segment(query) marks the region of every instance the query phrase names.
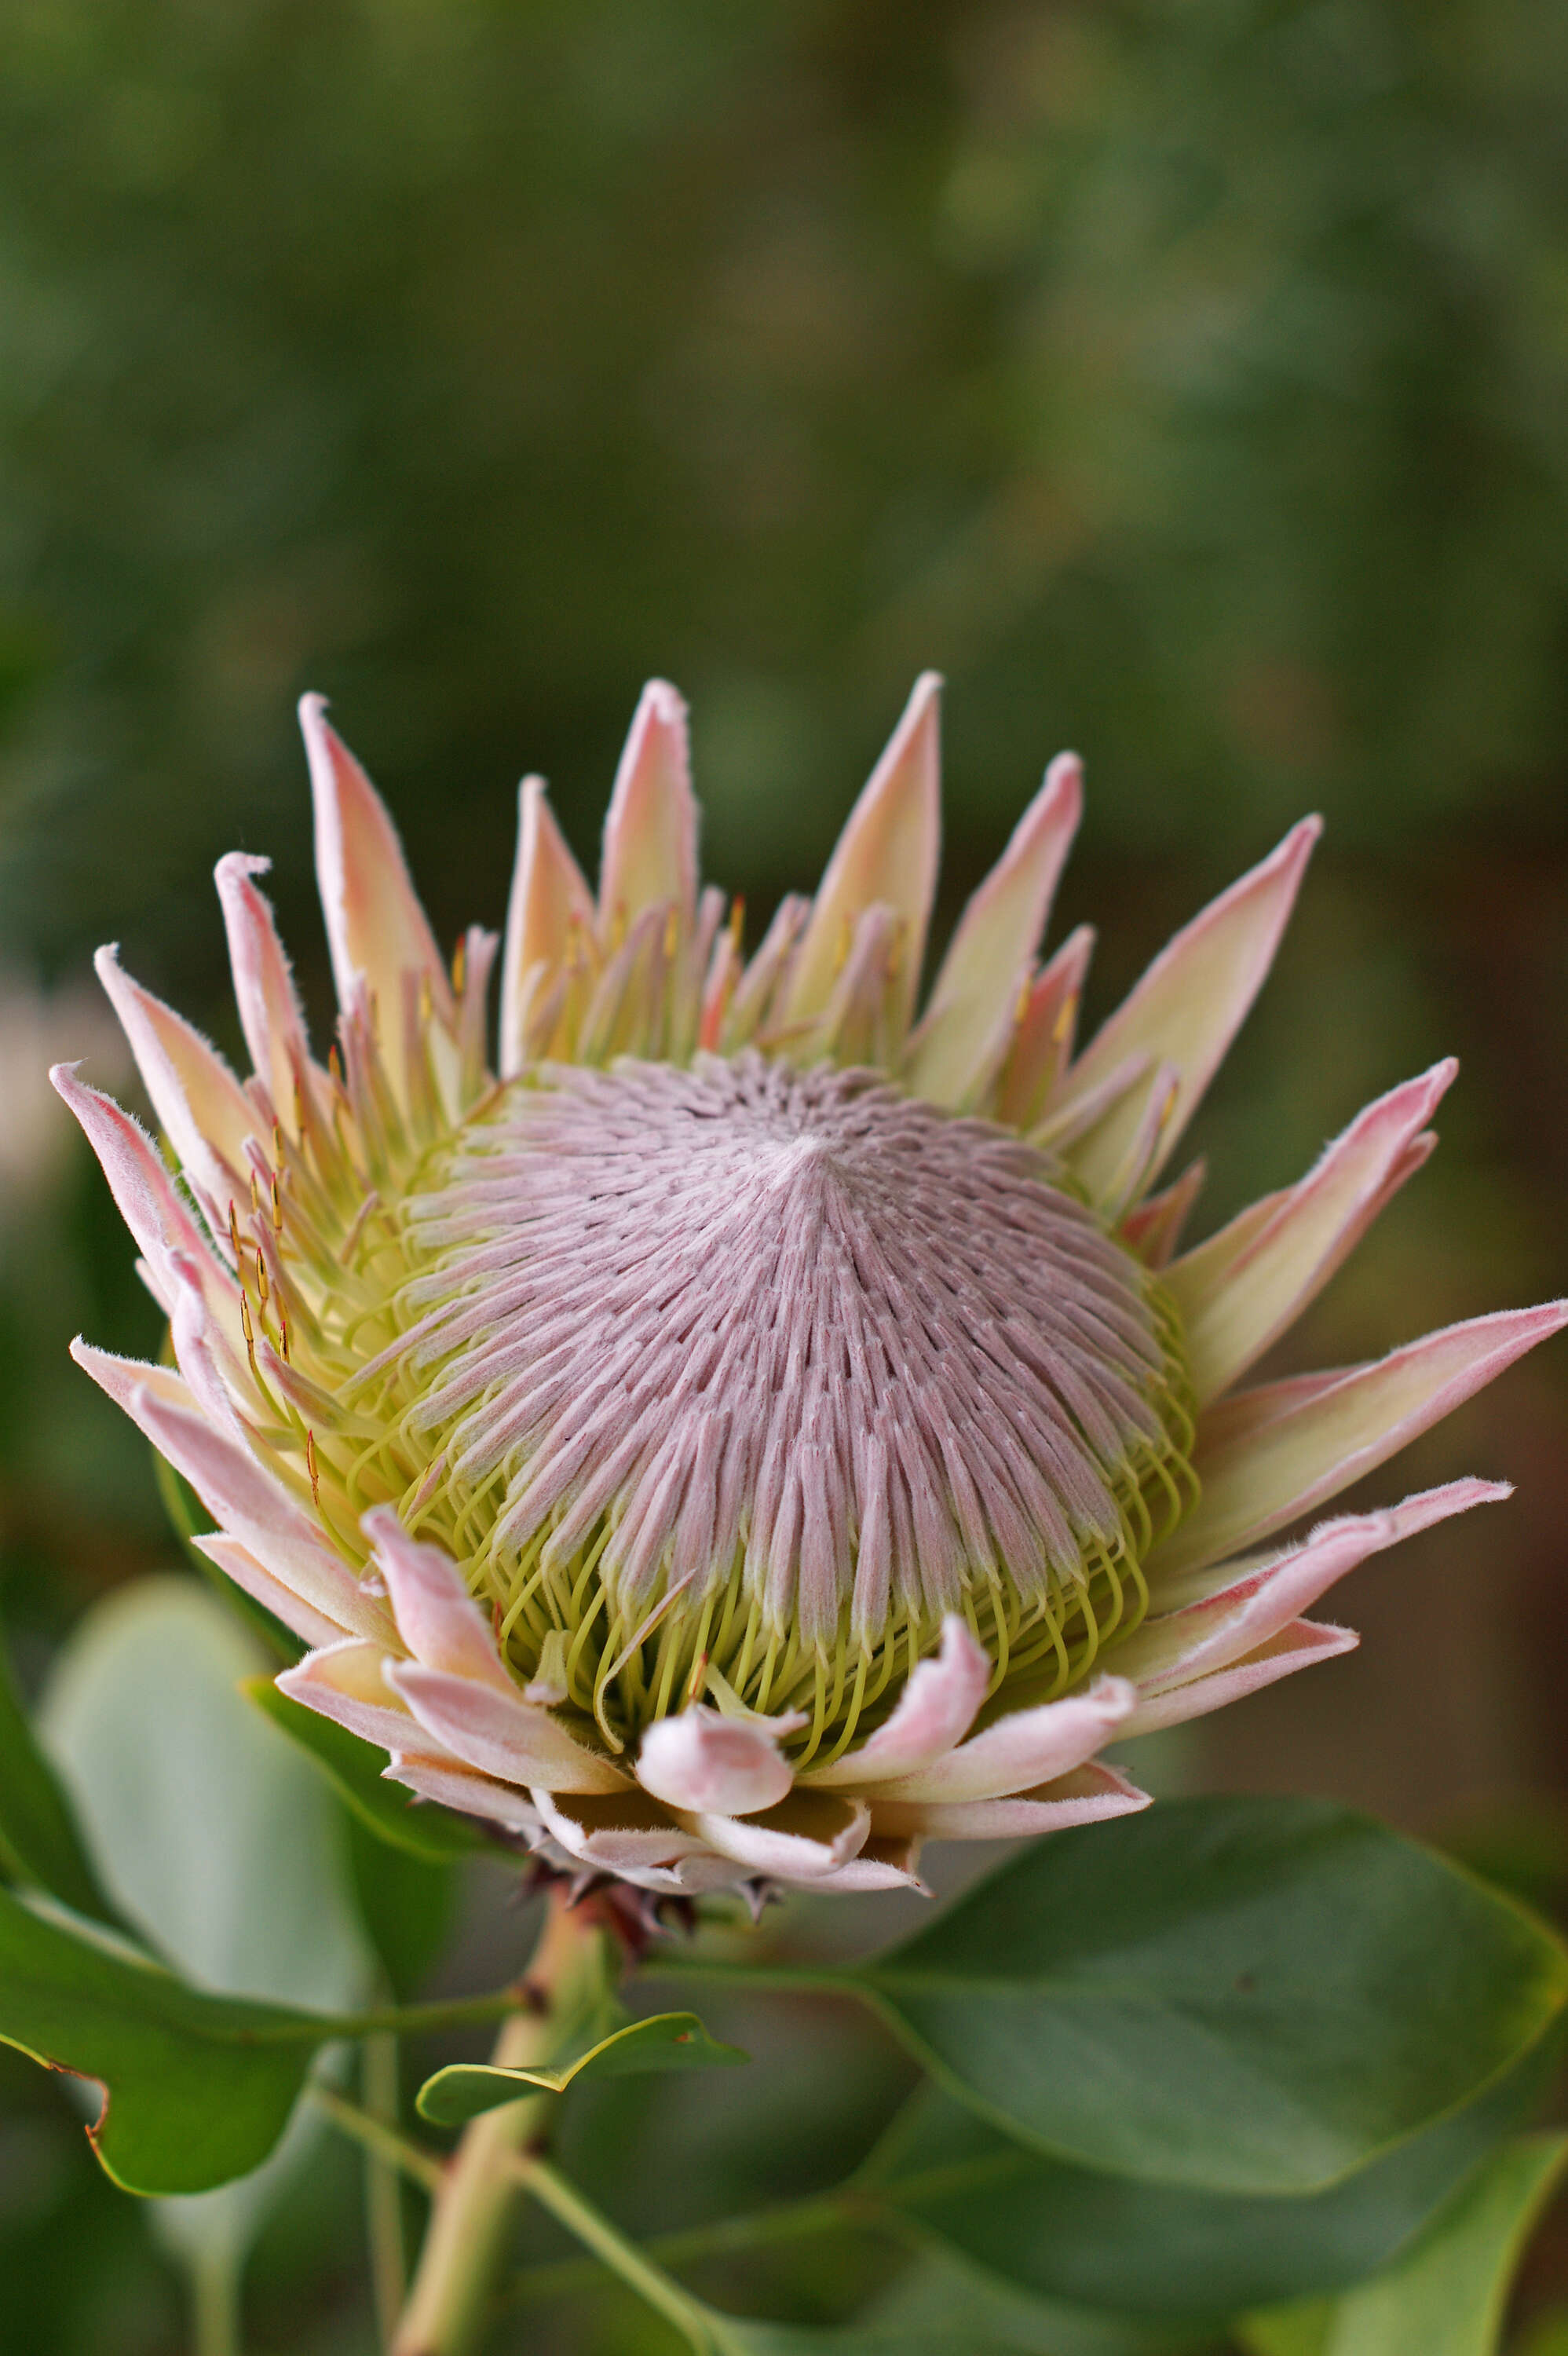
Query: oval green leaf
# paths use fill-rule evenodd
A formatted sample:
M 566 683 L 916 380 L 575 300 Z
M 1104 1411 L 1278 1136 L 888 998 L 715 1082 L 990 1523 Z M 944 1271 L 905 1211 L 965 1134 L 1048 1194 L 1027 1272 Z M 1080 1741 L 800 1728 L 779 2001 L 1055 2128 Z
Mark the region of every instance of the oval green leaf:
M 956 2322 L 951 2330 L 884 2332 L 873 2327 L 819 2328 L 732 2318 L 710 2309 L 701 2311 L 700 2322 L 707 2329 L 709 2356 L 1027 2356 L 1026 2342 L 976 2338 L 973 2323 Z M 693 2334 L 693 2347 L 703 2346 Z
M 108 1924 L 120 1924 L 121 1919 L 103 1888 L 85 1846 L 70 1803 L 39 1747 L 16 1694 L 4 1644 L 0 1642 L 0 1877 L 44 1890 L 78 1913 Z
M 1324 1803 L 1208 1798 L 1175 1804 L 1029 1848 L 895 1952 L 848 1976 L 946 2089 L 1019 2139 L 1091 2169 L 1149 2180 L 1251 2195 L 1318 2192 L 1473 2099 L 1539 2040 L 1568 1999 L 1568 1956 L 1540 1923 L 1435 1855 L 1368 1818 Z
M 368 1988 L 373 1965 L 347 1887 L 343 1812 L 298 1750 L 245 1705 L 235 1687 L 259 1664 L 257 1642 L 207 1589 L 182 1576 L 137 1580 L 95 1605 L 77 1626 L 55 1664 L 40 1710 L 40 1731 L 75 1798 L 97 1860 L 127 1920 L 138 1924 L 160 1955 L 197 1985 L 218 1992 L 329 2011 L 351 2007 Z M 160 2235 L 187 2266 L 234 2271 L 322 2126 L 304 2112 L 262 2168 L 212 2190 L 156 2204 L 154 2214 Z
M 1521 2139 L 1499 2150 L 1480 2167 L 1400 2262 L 1325 2311 L 1257 2318 L 1246 2342 L 1262 2356 L 1299 2347 L 1317 2348 L 1323 2356 L 1497 2356 L 1514 2276 L 1535 2223 L 1568 2163 L 1568 2136 L 1544 2133 Z
M 908 2327 L 875 2319 L 826 2328 L 730 2316 L 684 2294 L 686 2335 L 697 2356 L 1047 2356 L 1046 2344 L 1032 2333 L 994 2329 L 982 2297 L 971 2297 L 965 2308 L 941 2319 L 927 2318 Z M 1103 2346 L 1103 2356 L 1141 2356 L 1125 2341 Z M 1051 2341 L 1048 2356 L 1071 2356 L 1067 2346 Z M 1072 2356 L 1090 2356 L 1083 2346 Z M 1171 2356 L 1168 2343 L 1158 2356 Z
M 360 2013 L 321 2014 L 195 1989 L 122 1938 L 45 1913 L 0 1889 L 0 2039 L 47 2067 L 101 2083 L 104 2108 L 90 2133 L 107 2172 L 126 2190 L 155 2195 L 205 2191 L 257 2168 L 277 2143 L 317 2049 L 339 2040 L 382 2032 L 417 2035 L 503 2017 L 518 2002 L 515 1987 L 484 1997 Z
M 1551 2080 L 1555 2038 L 1470 2105 L 1320 2194 L 1258 2199 L 1201 2192 L 1083 2170 L 1028 2150 L 929 2085 L 915 2094 L 858 2181 L 922 2226 L 938 2244 L 1033 2297 L 1115 2310 L 1155 2321 L 1215 2325 L 1242 2309 L 1344 2289 L 1375 2273 L 1411 2243 L 1480 2161 L 1523 2123 Z
M 46 2066 L 101 2082 L 104 2105 L 89 2133 L 106 2172 L 126 2190 L 146 2194 L 196 2193 L 244 2174 L 267 2158 L 284 2129 L 318 2043 L 335 2034 L 335 2025 L 279 2008 L 198 1992 L 123 1945 L 88 1942 L 0 1890 L 0 2037 Z
M 1121 2314 L 1104 2307 L 1085 2308 L 1025 2294 L 937 2248 L 927 2251 L 864 2311 L 863 2322 L 885 2335 L 951 2332 L 958 2346 L 967 2349 L 978 2338 L 1034 2356 L 1216 2356 L 1214 2334 L 1207 2325 L 1199 2332 Z
M 453 2126 L 539 2089 L 558 2094 L 579 2079 L 646 2074 L 743 2063 L 751 2058 L 741 2050 L 711 2038 L 696 2014 L 673 2011 L 631 2022 L 551 2065 L 534 2068 L 504 2068 L 492 2065 L 451 2065 L 434 2073 L 420 2090 L 416 2104 L 422 2116 L 440 2125 Z
M 350 2008 L 368 1987 L 372 1965 L 349 1892 L 340 1812 L 296 1751 L 243 1705 L 235 1686 L 256 1667 L 256 1644 L 214 1598 L 186 1576 L 155 1576 L 133 1582 L 92 1608 L 73 1633 L 56 1663 L 39 1709 L 39 1734 L 72 1796 L 101 1876 L 126 1919 L 162 1958 L 198 1985 L 216 1991 L 326 2012 Z

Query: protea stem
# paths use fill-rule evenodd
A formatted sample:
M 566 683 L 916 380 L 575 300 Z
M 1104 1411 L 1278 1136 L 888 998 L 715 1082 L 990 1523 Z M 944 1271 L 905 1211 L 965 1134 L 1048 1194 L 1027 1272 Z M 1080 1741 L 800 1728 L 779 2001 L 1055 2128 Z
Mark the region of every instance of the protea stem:
M 373 2300 L 379 2344 L 385 2344 L 394 2334 L 407 2289 L 401 2185 L 396 2164 L 383 2154 L 367 2149 L 364 2161 L 367 2233 L 370 2255 Z M 361 2062 L 361 2091 L 369 2114 L 395 2129 L 398 2116 L 399 2053 L 396 2037 L 384 2032 L 364 2040 Z
M 414 2282 L 388 2356 L 468 2356 L 480 2341 L 515 2210 L 523 2195 L 516 2161 L 520 2151 L 543 2140 L 555 2097 L 541 2092 L 481 2115 L 466 2128 L 447 2167 L 434 2202 Z M 602 1967 L 602 1933 L 588 1910 L 571 1910 L 552 1890 L 544 1927 L 526 1979 L 529 2002 L 504 2024 L 492 2057 L 496 2066 L 520 2067 L 549 2062 Z
M 240 2356 L 240 2268 L 231 2253 L 221 2248 L 204 2252 L 196 2259 L 192 2274 L 194 2343 L 198 2356 Z

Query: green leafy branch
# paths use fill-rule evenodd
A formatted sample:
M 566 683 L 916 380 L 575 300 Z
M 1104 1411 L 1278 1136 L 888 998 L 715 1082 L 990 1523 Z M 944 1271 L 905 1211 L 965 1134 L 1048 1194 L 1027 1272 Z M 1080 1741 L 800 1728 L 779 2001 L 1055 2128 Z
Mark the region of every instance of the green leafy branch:
M 595 2078 L 735 2065 L 745 2058 L 687 2009 L 627 2013 L 608 1941 L 581 1938 L 571 1996 L 528 1982 L 440 2002 L 312 2008 L 214 1993 L 173 1968 L 123 1915 L 13 1693 L 0 1693 L 0 2040 L 105 2088 L 93 2144 L 114 2181 L 144 2193 L 193 2192 L 243 2178 L 273 2150 L 301 2097 L 442 2205 L 461 2166 L 404 2133 L 393 2081 L 379 2117 L 322 2080 L 316 2058 L 345 2039 L 376 2051 L 484 2020 L 508 2024 L 497 2061 L 435 2068 L 416 2094 L 421 2116 L 490 2137 L 500 2177 L 542 2204 L 585 2245 L 587 2258 L 524 2272 L 505 2297 L 539 2303 L 616 2277 L 708 2356 L 755 2356 L 1016 2345 L 1017 2316 L 1087 2318 L 1127 2350 L 1166 2348 L 1244 2317 L 1258 2356 L 1382 2356 L 1391 2300 L 1466 2322 L 1443 2356 L 1488 2356 L 1514 2255 L 1561 2167 L 1560 2139 L 1518 2138 L 1553 2069 L 1568 1977 L 1561 1945 L 1533 1917 L 1436 1855 L 1349 1812 L 1309 1803 L 1189 1802 L 1025 1851 L 890 1953 L 856 1965 L 741 1961 L 708 1947 L 659 1954 L 640 1980 L 771 1988 L 854 2002 L 872 2014 L 921 2065 L 925 2081 L 859 2170 L 801 2201 L 635 2243 L 563 2174 L 547 2148 L 555 2108 Z M 684 2286 L 678 2272 L 712 2258 L 831 2233 L 876 2237 L 989 2291 L 938 2321 L 935 2308 L 827 2334 L 723 2316 Z M 253 1681 L 251 1697 L 332 1790 L 360 1858 L 383 1858 L 394 1916 L 408 1876 L 439 1879 L 464 1852 L 516 1862 L 512 1847 L 389 1786 L 377 1752 Z M 400 2276 L 389 2259 L 384 2312 Z

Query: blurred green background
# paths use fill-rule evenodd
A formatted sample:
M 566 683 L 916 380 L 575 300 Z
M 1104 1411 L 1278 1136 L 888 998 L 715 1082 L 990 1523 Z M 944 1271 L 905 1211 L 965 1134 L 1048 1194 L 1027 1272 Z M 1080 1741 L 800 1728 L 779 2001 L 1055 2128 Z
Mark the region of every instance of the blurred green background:
M 1202 1222 L 1295 1175 L 1367 1097 L 1453 1049 L 1465 1060 L 1438 1159 L 1292 1343 L 1289 1365 L 1368 1355 L 1448 1318 L 1563 1290 L 1568 1258 L 1568 14 L 1540 0 L 873 0 L 481 5 L 479 0 L 0 0 L 0 1598 L 29 1687 L 89 1602 L 172 1555 L 141 1444 L 64 1357 L 71 1332 L 144 1354 L 159 1336 L 105 1191 L 38 1076 L 59 1055 L 129 1089 L 86 964 L 98 940 L 235 1048 L 210 864 L 235 845 L 272 854 L 278 911 L 318 1013 L 327 995 L 293 698 L 318 687 L 391 801 L 440 933 L 503 916 L 518 774 L 539 768 L 585 862 L 641 679 L 664 673 L 690 696 L 709 873 L 747 896 L 752 936 L 782 888 L 808 884 L 919 668 L 948 676 L 945 926 L 1064 741 L 1087 757 L 1090 811 L 1056 929 L 1092 916 L 1103 932 L 1091 1013 L 1104 1010 L 1173 926 L 1313 806 L 1330 830 L 1275 980 L 1200 1124 L 1213 1170 Z M 1231 1713 L 1168 1768 L 1190 1781 L 1328 1791 L 1512 1860 L 1546 1894 L 1563 1878 L 1567 1364 L 1560 1346 L 1413 1451 L 1404 1487 L 1468 1469 L 1520 1482 L 1503 1512 L 1427 1537 L 1347 1589 L 1361 1653 Z M 6 2348 L 159 2356 L 182 2345 L 179 2293 L 132 2208 L 99 2179 L 54 2089 L 14 2059 L 0 2067 L 0 2280 L 27 2283 Z M 255 2349 L 366 2349 L 352 2171 L 294 2204 L 252 2266 Z M 1568 2254 L 1549 2236 L 1532 2296 L 1565 2296 Z

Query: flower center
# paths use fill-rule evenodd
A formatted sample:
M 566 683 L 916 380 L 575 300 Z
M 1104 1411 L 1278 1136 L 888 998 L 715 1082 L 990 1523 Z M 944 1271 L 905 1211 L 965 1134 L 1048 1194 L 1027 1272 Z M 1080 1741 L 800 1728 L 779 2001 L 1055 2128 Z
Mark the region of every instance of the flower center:
M 828 1756 L 884 1714 L 947 1612 L 962 1611 L 1008 1682 L 1061 1691 L 1142 1611 L 1141 1558 L 1188 1502 L 1181 1350 L 1171 1311 L 1149 1274 L 1072 1191 L 1051 1158 L 989 1123 L 952 1118 L 864 1073 L 795 1068 L 749 1052 L 731 1061 L 537 1067 L 425 1154 L 394 1212 L 367 1220 L 347 1260 L 359 1301 L 338 1336 L 339 1396 L 356 1430 L 376 1438 L 339 1471 L 347 1513 L 389 1494 L 411 1526 L 446 1544 L 492 1611 L 511 1665 L 593 1715 L 613 1745 L 707 1687 L 762 1710 L 804 1709 L 812 1724 L 796 1747 Z

